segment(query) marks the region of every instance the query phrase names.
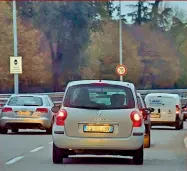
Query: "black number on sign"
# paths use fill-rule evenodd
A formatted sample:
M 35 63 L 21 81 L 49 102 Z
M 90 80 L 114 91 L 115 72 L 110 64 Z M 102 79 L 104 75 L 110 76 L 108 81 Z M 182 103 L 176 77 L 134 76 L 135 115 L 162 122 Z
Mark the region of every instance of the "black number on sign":
M 121 74 L 123 74 L 125 71 L 125 69 L 121 67 L 122 68 L 118 68 L 118 72 Z
M 14 64 L 17 65 L 18 63 L 18 61 L 16 60 L 14 60 Z

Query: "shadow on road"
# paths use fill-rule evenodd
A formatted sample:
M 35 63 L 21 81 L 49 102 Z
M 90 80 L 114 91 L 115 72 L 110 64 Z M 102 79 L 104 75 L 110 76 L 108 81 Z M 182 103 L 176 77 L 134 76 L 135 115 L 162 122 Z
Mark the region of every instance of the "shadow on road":
M 22 132 L 14 133 L 10 132 L 6 135 L 52 135 L 45 132 L 36 132 L 32 131 L 34 132 L 31 131 L 29 132 Z
M 151 128 L 151 130 L 171 130 L 172 131 L 176 129 L 172 127 L 170 128 Z
M 113 164 L 120 165 L 118 164 L 125 165 L 123 164 L 129 165 L 133 165 L 132 160 L 133 159 L 127 158 L 114 158 L 104 157 L 106 158 L 102 157 L 72 157 L 64 160 L 64 164 L 88 164 L 93 165 L 93 164 L 95 165 L 100 164 L 115 165 Z

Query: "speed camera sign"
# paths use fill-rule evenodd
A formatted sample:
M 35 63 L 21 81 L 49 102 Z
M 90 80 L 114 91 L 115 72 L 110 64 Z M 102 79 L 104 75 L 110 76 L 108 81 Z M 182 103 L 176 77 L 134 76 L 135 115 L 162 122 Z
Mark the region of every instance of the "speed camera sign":
M 118 65 L 116 68 L 116 72 L 119 76 L 123 76 L 127 74 L 127 67 L 124 65 Z

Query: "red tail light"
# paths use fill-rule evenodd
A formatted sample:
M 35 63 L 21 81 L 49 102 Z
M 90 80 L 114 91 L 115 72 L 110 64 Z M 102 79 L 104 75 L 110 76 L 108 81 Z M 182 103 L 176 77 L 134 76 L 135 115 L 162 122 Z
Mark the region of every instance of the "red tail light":
M 130 116 L 133 123 L 133 127 L 141 127 L 142 125 L 142 118 L 141 114 L 136 111 L 133 111 Z
M 180 109 L 179 105 L 176 105 L 176 115 L 179 115 L 180 111 Z
M 37 107 L 36 112 L 44 113 L 48 113 L 48 109 L 46 108 L 38 108 Z
M 60 126 L 64 126 L 65 119 L 67 118 L 67 111 L 63 109 L 59 111 L 56 116 L 56 125 Z
M 6 107 L 2 109 L 2 112 L 12 112 L 13 111 L 12 108 L 8 107 Z
M 99 86 L 105 86 L 110 84 L 99 82 L 97 83 L 93 83 L 90 85 Z

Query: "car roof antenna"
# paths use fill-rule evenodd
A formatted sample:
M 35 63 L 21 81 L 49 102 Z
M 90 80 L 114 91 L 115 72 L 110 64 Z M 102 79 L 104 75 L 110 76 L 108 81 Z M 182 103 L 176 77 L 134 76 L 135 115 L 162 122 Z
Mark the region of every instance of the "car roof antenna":
M 99 78 L 100 76 L 99 81 L 100 83 L 102 79 L 102 70 L 103 60 L 102 59 L 98 60 L 100 61 L 100 65 L 99 70 L 100 74 Z

